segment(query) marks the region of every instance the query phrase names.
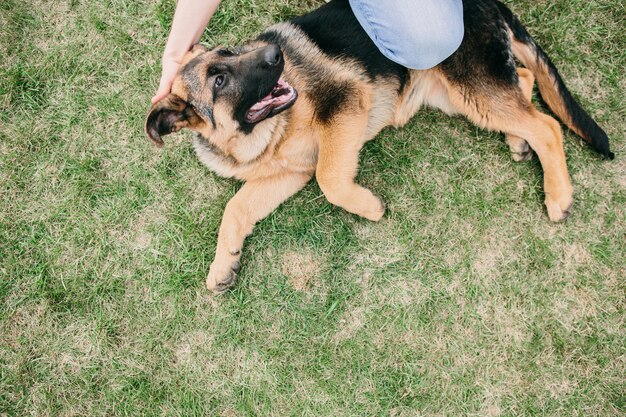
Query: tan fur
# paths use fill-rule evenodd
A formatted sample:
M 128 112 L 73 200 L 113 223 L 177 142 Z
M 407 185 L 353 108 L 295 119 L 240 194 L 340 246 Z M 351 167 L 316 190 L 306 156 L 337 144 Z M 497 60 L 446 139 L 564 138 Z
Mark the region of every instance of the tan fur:
M 349 60 L 326 57 L 296 27 L 283 23 L 272 28 L 288 38 L 300 53 L 313 56 L 330 83 L 349 82 L 355 92 L 329 122 L 322 123 L 315 116 L 314 99 L 316 92 L 310 90 L 305 78 L 286 56 L 283 76 L 299 93 L 299 98 L 289 111 L 262 121 L 248 134 L 242 133 L 231 116 L 232 108 L 218 104 L 214 108 L 215 128 L 205 119 L 194 119 L 178 127 L 188 127 L 198 132 L 194 145 L 200 160 L 219 175 L 237 178 L 246 182 L 227 205 L 220 228 L 216 252 L 206 283 L 209 289 L 219 292 L 229 287 L 237 273 L 244 240 L 252 231 L 254 224 L 268 215 L 285 200 L 297 192 L 315 175 L 322 190 L 328 201 L 350 212 L 374 221 L 380 220 L 384 213 L 384 204 L 371 191 L 355 183 L 360 149 L 387 125 L 402 126 L 424 105 L 438 108 L 449 114 L 462 114 L 481 127 L 506 133 L 506 139 L 516 160 L 526 159 L 532 154 L 528 146 L 536 152 L 544 169 L 545 201 L 550 219 L 556 222 L 566 217 L 572 203 L 572 190 L 565 162 L 560 126 L 554 119 L 537 111 L 530 102 L 534 80 L 533 73 L 525 69 L 519 69 L 519 88 L 491 93 L 469 93 L 450 83 L 437 69 L 410 72 L 407 84 L 399 95 L 397 81 L 384 79 L 371 80 L 364 76 L 363 69 Z M 199 56 L 206 62 L 194 69 L 201 75 L 211 61 L 217 59 L 215 53 L 194 49 L 186 61 Z M 189 83 L 179 76 L 173 86 L 172 94 L 186 100 Z M 212 98 L 208 92 L 201 98 L 210 104 Z M 514 43 L 517 53 L 527 53 L 524 49 Z M 195 89 L 204 90 L 204 85 L 195 85 Z M 152 111 L 166 104 L 157 103 Z
M 450 115 L 458 112 L 452 105 L 449 100 L 446 88 L 440 76 L 436 70 L 428 70 L 426 71 L 410 71 L 410 79 L 404 93 L 398 99 L 398 103 L 394 117 L 391 124 L 395 127 L 401 127 L 405 125 L 424 104 L 441 110 Z

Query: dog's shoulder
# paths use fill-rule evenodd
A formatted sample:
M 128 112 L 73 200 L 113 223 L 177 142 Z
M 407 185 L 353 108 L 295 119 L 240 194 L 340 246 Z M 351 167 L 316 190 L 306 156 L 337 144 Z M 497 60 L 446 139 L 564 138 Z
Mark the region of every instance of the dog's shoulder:
M 292 65 L 288 73 L 303 80 L 304 92 L 313 104 L 316 118 L 323 123 L 327 123 L 343 110 L 349 107 L 352 101 L 356 102 L 364 84 L 375 84 L 383 80 L 386 86 L 395 84 L 399 92 L 407 82 L 409 74 L 408 69 L 386 58 L 377 48 L 362 28 L 353 13 L 347 1 L 333 1 L 307 14 L 273 26 L 258 36 L 256 40 L 276 44 L 280 46 L 286 58 Z

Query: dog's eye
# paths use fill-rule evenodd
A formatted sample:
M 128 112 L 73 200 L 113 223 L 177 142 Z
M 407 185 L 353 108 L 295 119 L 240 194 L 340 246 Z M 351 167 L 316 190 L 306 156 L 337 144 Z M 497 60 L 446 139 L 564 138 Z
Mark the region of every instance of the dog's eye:
M 219 88 L 224 83 L 225 77 L 224 75 L 219 75 L 215 78 L 215 82 L 214 84 L 216 88 Z

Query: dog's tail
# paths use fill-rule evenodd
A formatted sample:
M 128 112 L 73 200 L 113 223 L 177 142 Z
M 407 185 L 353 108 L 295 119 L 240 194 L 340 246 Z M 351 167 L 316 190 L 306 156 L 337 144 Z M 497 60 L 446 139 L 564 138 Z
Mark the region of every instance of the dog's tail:
M 556 68 L 547 55 L 533 39 L 519 20 L 505 5 L 496 0 L 495 2 L 511 31 L 513 35 L 513 53 L 536 77 L 540 92 L 542 97 L 552 111 L 573 131 L 585 140 L 600 154 L 610 159 L 614 159 L 614 155 L 610 150 L 608 136 L 574 98 L 566 87 Z

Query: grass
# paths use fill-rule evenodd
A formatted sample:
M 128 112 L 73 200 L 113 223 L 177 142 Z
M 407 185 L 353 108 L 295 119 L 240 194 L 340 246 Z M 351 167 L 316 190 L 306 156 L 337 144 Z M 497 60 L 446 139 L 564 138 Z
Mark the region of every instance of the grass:
M 625 60 L 624 5 L 615 0 L 507 1 L 558 66 L 575 95 L 608 132 L 618 159 L 604 162 L 568 132 L 565 146 L 576 199 L 574 215 L 564 224 L 549 223 L 544 207 L 539 162 L 513 164 L 501 135 L 483 131 L 462 120 L 424 109 L 404 130 L 386 130 L 363 150 L 358 180 L 383 196 L 389 212 L 379 225 L 364 221 L 328 204 L 314 181 L 259 225 L 245 247 L 241 276 L 232 292 L 213 298 L 204 288 L 222 210 L 240 184 L 210 174 L 195 157 L 187 133 L 172 136 L 163 150 L 154 149 L 142 132 L 143 120 L 160 74 L 159 62 L 175 4 L 170 0 L 102 1 L 3 0 L 0 6 L 0 400 L 0 416 L 387 415 L 549 415 L 612 416 L 626 413 L 624 303 L 626 267 Z M 203 37 L 208 44 L 235 44 L 272 23 L 309 9 L 320 2 L 226 0 Z

